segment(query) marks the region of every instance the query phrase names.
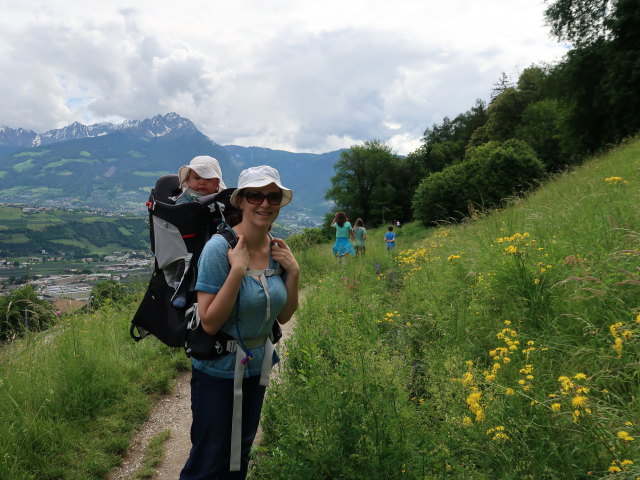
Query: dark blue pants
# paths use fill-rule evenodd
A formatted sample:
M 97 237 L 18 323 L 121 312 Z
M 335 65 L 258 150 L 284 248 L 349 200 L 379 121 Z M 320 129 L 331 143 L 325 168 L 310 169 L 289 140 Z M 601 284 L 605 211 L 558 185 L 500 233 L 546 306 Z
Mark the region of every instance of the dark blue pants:
M 180 480 L 202 480 L 245 479 L 247 474 L 249 452 L 257 431 L 265 391 L 265 387 L 259 385 L 260 376 L 252 376 L 243 380 L 242 450 L 240 472 L 230 472 L 230 451 L 233 404 L 233 379 L 226 379 L 211 376 L 193 368 L 191 382 L 191 405 L 192 415 L 191 438 L 192 446 L 189 457 L 180 475 Z

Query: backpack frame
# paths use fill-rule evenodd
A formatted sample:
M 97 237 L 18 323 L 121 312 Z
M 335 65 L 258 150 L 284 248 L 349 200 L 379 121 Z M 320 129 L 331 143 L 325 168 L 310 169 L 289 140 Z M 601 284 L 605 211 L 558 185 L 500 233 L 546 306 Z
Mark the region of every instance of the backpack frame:
M 197 293 L 189 287 L 196 284 L 198 260 L 206 242 L 215 234 L 223 236 L 231 248 L 235 247 L 237 238 L 231 227 L 240 222 L 242 212 L 230 204 L 230 198 L 235 188 L 229 188 L 217 193 L 202 197 L 196 202 L 175 205 L 175 199 L 181 192 L 177 175 L 165 175 L 158 179 L 146 204 L 149 212 L 149 223 L 151 247 L 154 254 L 154 266 L 150 281 L 144 296 L 131 322 L 130 335 L 137 342 L 151 334 L 170 347 L 183 347 L 187 356 L 203 359 L 215 359 L 231 350 L 227 347 L 235 339 L 221 331 L 214 335 L 207 334 L 199 324 L 194 329 L 192 320 L 196 314 L 193 307 L 196 301 Z M 185 308 L 177 308 L 172 305 L 172 300 L 180 288 L 186 289 L 187 300 Z M 283 334 L 277 321 L 273 325 L 271 338 L 274 345 Z

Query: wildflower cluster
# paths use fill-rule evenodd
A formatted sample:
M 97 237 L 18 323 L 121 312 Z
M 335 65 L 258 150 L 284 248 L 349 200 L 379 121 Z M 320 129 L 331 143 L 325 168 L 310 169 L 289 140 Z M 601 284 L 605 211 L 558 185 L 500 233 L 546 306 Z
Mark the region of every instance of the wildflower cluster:
M 499 244 L 508 243 L 509 245 L 504 248 L 504 253 L 509 255 L 524 254 L 529 247 L 536 245 L 537 241 L 533 239 L 529 240 L 530 234 L 526 232 L 522 234 L 516 232 L 513 236 L 504 237 L 500 237 L 494 241 Z
M 486 432 L 487 435 L 490 436 L 492 441 L 505 441 L 509 440 L 509 436 L 505 432 L 505 427 L 501 425 L 493 428 L 489 428 Z
M 617 176 L 611 176 L 613 177 L 608 177 L 604 179 L 608 184 L 613 185 L 626 184 L 629 182 L 621 177 Z
M 483 398 L 483 394 L 476 382 L 473 372 L 473 362 L 467 360 L 467 370 L 460 379 L 453 379 L 458 381 L 469 390 L 466 398 L 466 402 L 470 411 L 474 416 L 474 420 L 468 416 L 463 417 L 462 424 L 467 427 L 472 425 L 474 421 L 481 424 L 485 417 L 485 407 Z
M 609 473 L 617 473 L 622 472 L 626 470 L 632 465 L 634 464 L 633 460 L 625 459 L 620 461 L 616 460 L 613 460 L 608 470 Z
M 407 277 L 422 269 L 422 264 L 428 259 L 428 252 L 426 248 L 422 247 L 423 248 L 401 250 L 396 257 L 396 261 L 398 265 L 407 269 Z
M 376 323 L 380 324 L 381 323 L 393 323 L 394 319 L 398 319 L 400 316 L 397 310 L 393 312 L 389 312 L 385 313 L 384 317 L 381 319 L 376 320 Z
M 504 327 L 496 334 L 496 338 L 502 343 L 488 352 L 492 362 L 490 367 L 482 371 L 481 375 L 474 373 L 473 361 L 466 361 L 467 370 L 458 381 L 469 390 L 466 402 L 469 409 L 475 416 L 475 421 L 480 422 L 484 417 L 487 405 L 478 384 L 483 379 L 488 393 L 498 391 L 507 396 L 512 396 L 516 394 L 516 385 L 511 386 L 499 385 L 498 378 L 500 373 L 516 364 L 520 365 L 517 387 L 522 392 L 528 392 L 532 389 L 534 378 L 534 366 L 531 360 L 532 353 L 536 351 L 535 342 L 531 340 L 521 342 L 518 333 L 512 326 L 512 322 L 507 320 Z M 462 425 L 471 426 L 474 421 L 469 417 L 465 417 Z
M 439 256 L 434 256 L 434 251 L 444 245 L 444 240 L 450 235 L 450 231 L 445 228 L 437 230 L 427 245 L 419 248 L 402 250 L 395 256 L 395 260 L 400 267 L 404 267 L 406 277 L 410 276 L 421 270 L 426 262 L 431 261 L 439 260 Z
M 573 377 L 561 376 L 557 379 L 560 385 L 558 393 L 549 394 L 549 398 L 561 400 L 552 402 L 550 407 L 553 412 L 557 412 L 561 411 L 563 398 L 566 407 L 572 411 L 572 418 L 575 423 L 578 423 L 582 417 L 593 413 L 590 407 L 590 400 L 587 395 L 590 389 L 585 384 L 588 380 L 587 375 L 583 373 L 576 373 Z
M 612 348 L 616 353 L 618 358 L 622 358 L 622 354 L 624 349 L 625 343 L 629 343 L 635 338 L 640 337 L 640 314 L 635 313 L 635 319 L 631 322 L 617 322 L 609 326 L 609 330 L 613 340 Z

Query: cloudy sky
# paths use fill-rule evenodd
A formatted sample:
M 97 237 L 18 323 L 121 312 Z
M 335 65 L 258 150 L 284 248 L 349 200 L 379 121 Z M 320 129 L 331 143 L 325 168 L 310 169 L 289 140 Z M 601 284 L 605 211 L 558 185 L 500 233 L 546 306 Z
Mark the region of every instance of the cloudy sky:
M 567 49 L 551 38 L 543 18 L 543 0 L 327 0 L 320 1 L 285 0 L 183 0 L 93 1 L 89 0 L 0 0 L 0 93 L 0 125 L 27 128 L 40 133 L 78 121 L 89 124 L 107 120 L 114 123 L 174 112 L 190 119 L 216 143 L 321 153 L 380 138 L 402 155 L 415 149 L 426 127 L 470 109 L 478 98 L 488 100 L 492 86 L 504 71 L 516 80 L 519 72 L 530 65 L 559 60 Z

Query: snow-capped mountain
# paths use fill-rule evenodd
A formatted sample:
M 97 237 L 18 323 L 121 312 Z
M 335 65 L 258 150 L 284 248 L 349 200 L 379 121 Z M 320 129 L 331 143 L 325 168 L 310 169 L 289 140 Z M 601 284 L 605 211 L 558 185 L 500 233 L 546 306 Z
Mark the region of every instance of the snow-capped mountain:
M 53 129 L 43 133 L 37 134 L 31 130 L 17 129 L 5 126 L 0 126 L 0 144 L 5 152 L 18 150 L 22 148 L 28 148 L 49 145 L 74 140 L 102 136 L 117 131 L 131 131 L 137 135 L 150 138 L 157 138 L 181 130 L 191 131 L 196 129 L 195 125 L 189 120 L 175 113 L 169 113 L 163 116 L 159 115 L 143 120 L 128 120 L 120 124 L 115 124 L 103 122 L 90 125 L 84 125 L 78 121 L 59 129 Z
M 54 129 L 37 135 L 33 140 L 32 147 L 41 146 L 82 138 L 94 137 L 106 134 L 114 131 L 117 127 L 110 123 L 102 123 L 90 125 L 85 125 L 79 122 L 75 122 L 60 129 Z
M 33 142 L 37 134 L 33 131 L 29 130 L 25 130 L 21 128 L 15 129 L 5 126 L 0 126 L 0 146 L 23 148 L 29 148 L 33 146 Z

